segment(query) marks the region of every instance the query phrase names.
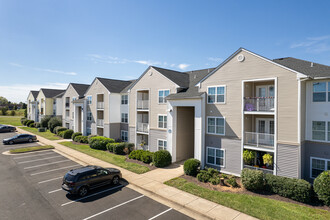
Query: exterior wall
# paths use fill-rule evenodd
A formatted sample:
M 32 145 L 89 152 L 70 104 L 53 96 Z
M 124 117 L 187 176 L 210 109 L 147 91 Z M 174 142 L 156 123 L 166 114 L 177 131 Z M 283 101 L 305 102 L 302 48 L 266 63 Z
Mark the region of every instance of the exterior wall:
M 120 133 L 121 123 L 110 123 L 110 138 L 112 138 L 116 140 L 116 139 L 120 139 L 121 135 Z
M 54 99 L 52 98 L 46 98 L 45 109 L 45 114 L 48 115 L 53 115 L 53 107 Z
M 207 134 L 205 137 L 205 153 L 207 147 L 211 147 L 223 149 L 224 151 L 225 156 L 224 163 L 224 167 L 222 167 L 211 165 L 206 163 L 205 165 L 208 167 L 212 167 L 221 171 L 222 172 L 235 175 L 240 175 L 241 171 L 241 141 L 237 139 L 232 139 L 216 136 L 218 135 L 214 135 Z M 207 161 L 207 153 L 206 153 L 205 156 L 205 161 Z
M 129 131 L 128 126 L 128 124 L 126 123 L 120 123 L 120 130 Z
M 133 143 L 137 142 L 136 141 L 135 138 L 136 140 L 135 134 L 136 136 L 136 128 L 134 127 L 129 127 L 128 138 L 128 142 Z
M 56 111 L 56 116 L 58 116 L 62 117 L 63 109 L 63 99 L 61 98 L 56 98 L 56 107 L 55 105 Z
M 70 84 L 65 92 L 62 97 L 62 109 L 63 115 L 62 113 L 63 125 L 64 125 L 67 123 L 71 124 L 70 125 L 70 130 L 74 124 L 74 117 L 73 119 L 72 114 L 74 111 L 74 106 L 72 102 L 73 97 L 77 98 L 77 100 L 79 96 L 75 89 L 73 88 L 71 84 Z M 66 98 L 69 98 L 69 108 L 66 108 Z M 66 111 L 69 110 L 69 117 L 66 116 Z
M 106 107 L 109 109 L 109 123 L 120 123 L 121 121 L 121 111 L 120 113 L 121 107 L 121 95 L 117 93 L 111 93 L 109 97 L 110 99 L 109 104 L 110 102 L 110 106 Z
M 277 164 L 275 164 L 275 166 L 277 170 L 277 175 L 287 177 L 295 178 L 299 178 L 299 159 L 300 161 L 299 150 L 300 146 L 278 144 L 278 148 L 277 153 L 278 153 L 277 158 Z
M 44 107 L 44 113 L 45 115 L 45 110 L 46 106 L 45 102 L 46 100 L 44 99 L 46 99 L 42 91 L 39 91 L 37 98 L 38 104 L 38 109 L 41 116 L 41 108 Z M 43 103 L 40 101 L 43 100 Z
M 28 96 L 27 103 L 27 115 L 29 120 L 35 120 L 35 113 L 33 116 L 34 111 L 33 110 L 33 106 L 32 102 L 36 101 L 35 100 L 35 99 L 32 94 L 31 91 Z
M 157 129 L 150 129 L 149 134 L 149 150 L 153 152 L 158 151 L 158 142 L 157 144 L 158 139 L 167 140 L 167 132 L 163 130 Z

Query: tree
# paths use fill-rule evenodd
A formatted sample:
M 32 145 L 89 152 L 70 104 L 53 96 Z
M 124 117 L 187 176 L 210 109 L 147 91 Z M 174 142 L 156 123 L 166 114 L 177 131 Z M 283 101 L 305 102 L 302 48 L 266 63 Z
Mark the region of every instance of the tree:
M 10 116 L 15 116 L 16 113 L 13 109 L 10 114 L 12 115 Z
M 4 97 L 0 96 L 0 106 L 7 106 L 8 104 L 8 100 Z
M 27 109 L 25 109 L 24 112 L 24 117 L 27 118 Z
M 8 107 L 4 107 L 1 109 L 2 115 L 6 115 L 8 110 Z

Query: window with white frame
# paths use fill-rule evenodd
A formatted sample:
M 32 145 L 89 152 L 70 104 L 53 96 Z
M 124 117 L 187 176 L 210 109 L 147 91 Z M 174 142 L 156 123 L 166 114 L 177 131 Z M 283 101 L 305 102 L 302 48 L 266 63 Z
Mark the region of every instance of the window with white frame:
M 123 105 L 127 105 L 128 103 L 128 95 L 121 95 L 121 104 Z
M 225 103 L 225 86 L 215 86 L 213 87 L 208 87 L 208 103 Z
M 224 167 L 225 157 L 225 153 L 223 149 L 215 148 L 211 147 L 207 147 L 207 164 L 218 166 Z
M 92 96 L 87 96 L 87 104 L 90 104 L 88 105 L 92 104 Z
M 72 97 L 72 101 L 75 101 L 77 98 L 76 97 Z
M 122 113 L 121 116 L 121 122 L 124 123 L 128 123 L 128 113 Z
M 86 134 L 87 136 L 91 134 L 91 127 L 86 127 Z
M 92 112 L 88 111 L 87 114 L 87 119 L 88 121 L 92 121 Z
M 315 140 L 326 141 L 326 122 L 324 121 L 313 121 L 312 124 L 312 139 Z
M 313 84 L 313 102 L 326 102 L 327 90 L 327 83 L 325 82 L 316 82 L 314 83 Z M 328 96 L 328 100 L 330 100 L 329 95 Z M 328 87 L 329 87 L 329 83 L 328 82 Z M 328 94 L 329 92 L 329 88 L 328 89 Z
M 167 97 L 170 93 L 170 90 L 159 90 L 158 98 L 158 102 L 161 103 L 166 103 L 166 99 L 165 101 L 166 95 Z
M 317 158 L 311 157 L 311 178 L 315 178 L 321 173 L 326 170 L 330 170 L 330 161 L 329 159 Z
M 165 115 L 158 115 L 158 128 L 167 128 L 167 116 Z
M 121 140 L 125 142 L 129 141 L 128 140 L 128 131 L 121 130 Z
M 209 134 L 213 134 L 224 135 L 225 133 L 225 119 L 222 117 L 208 117 L 207 124 L 207 131 Z
M 158 150 L 167 150 L 167 141 L 165 140 L 160 140 L 159 138 L 158 143 Z

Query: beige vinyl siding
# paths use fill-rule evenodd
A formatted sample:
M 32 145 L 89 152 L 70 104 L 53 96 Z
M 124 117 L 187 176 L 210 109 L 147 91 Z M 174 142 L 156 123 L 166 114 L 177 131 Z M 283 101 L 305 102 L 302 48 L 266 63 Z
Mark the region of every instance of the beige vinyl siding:
M 242 63 L 237 60 L 237 55 L 230 60 L 212 75 L 202 82 L 200 90 L 202 92 L 207 92 L 207 86 L 226 85 L 226 104 L 206 104 L 206 116 L 217 116 L 226 118 L 226 136 L 241 138 L 242 99 L 242 80 L 247 80 L 269 78 L 277 77 L 277 81 L 278 85 L 276 89 L 278 98 L 278 107 L 277 105 L 278 115 L 277 127 L 278 135 L 278 142 L 289 143 L 297 143 L 297 130 L 298 86 L 296 76 L 296 74 L 244 51 L 239 53 L 245 55 L 245 59 Z

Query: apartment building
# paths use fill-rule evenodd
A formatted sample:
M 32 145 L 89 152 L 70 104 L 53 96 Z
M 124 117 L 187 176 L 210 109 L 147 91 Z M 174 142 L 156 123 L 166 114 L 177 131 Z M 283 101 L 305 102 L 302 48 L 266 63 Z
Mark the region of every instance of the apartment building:
M 89 86 L 88 84 L 87 84 L 70 83 L 64 93 L 62 97 L 62 104 L 60 108 L 63 113 L 62 116 L 62 122 L 64 127 L 75 130 L 74 123 L 74 112 L 75 108 L 73 102 L 73 101 L 84 98 L 84 95 Z M 77 127 L 76 130 L 80 130 Z
M 29 93 L 27 100 L 27 117 L 30 121 L 31 120 L 37 121 L 38 119 L 38 109 L 37 98 L 39 91 L 32 91 L 32 89 Z
M 39 114 L 38 115 L 38 121 L 40 121 L 45 115 L 53 116 L 55 112 L 55 116 L 56 114 L 56 109 L 54 113 L 54 100 L 57 98 L 53 98 L 64 92 L 66 90 L 51 89 L 41 88 L 39 92 L 37 97 L 38 109 Z

